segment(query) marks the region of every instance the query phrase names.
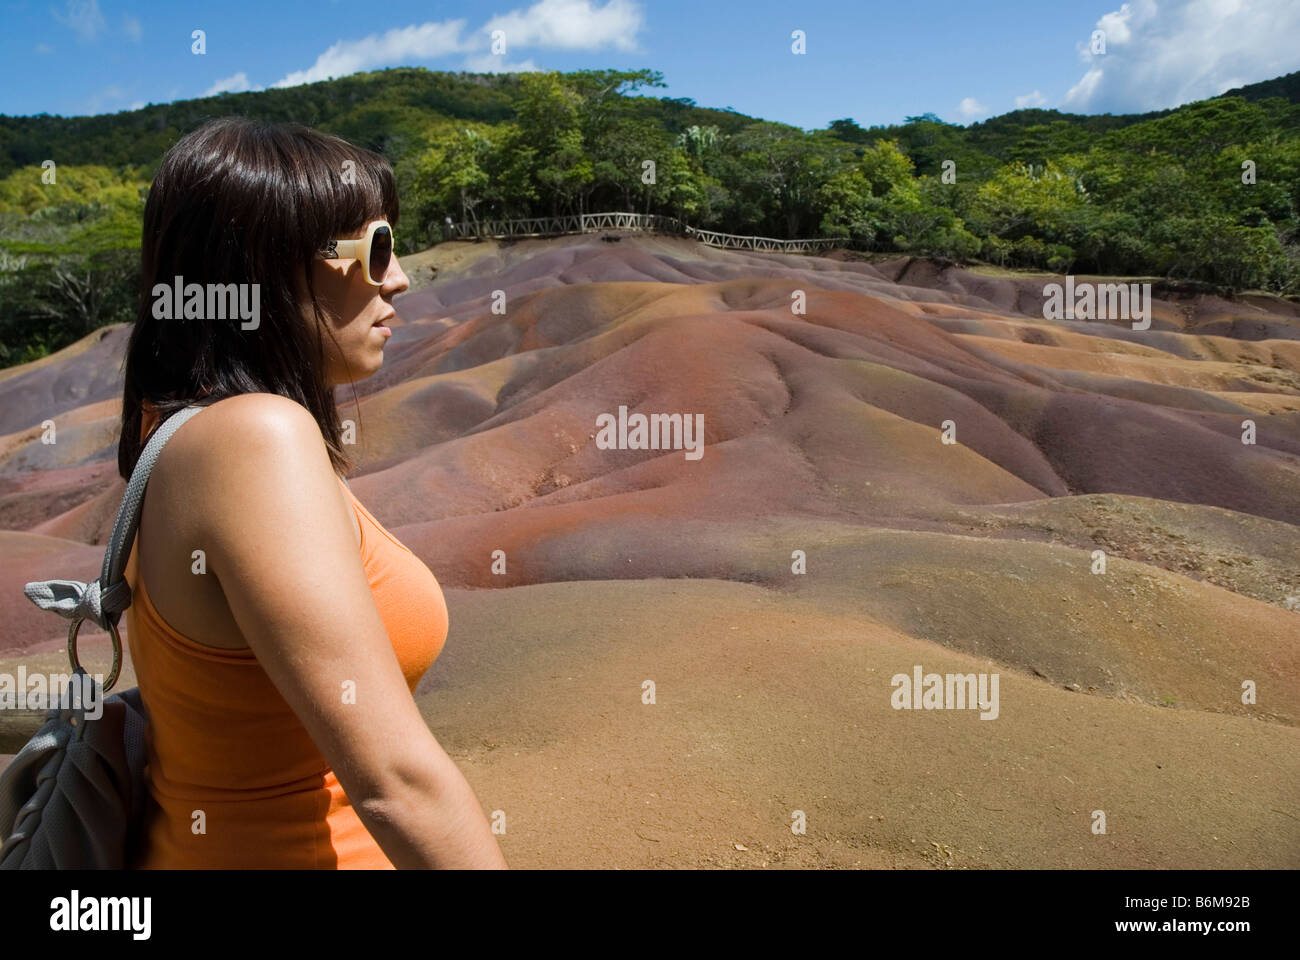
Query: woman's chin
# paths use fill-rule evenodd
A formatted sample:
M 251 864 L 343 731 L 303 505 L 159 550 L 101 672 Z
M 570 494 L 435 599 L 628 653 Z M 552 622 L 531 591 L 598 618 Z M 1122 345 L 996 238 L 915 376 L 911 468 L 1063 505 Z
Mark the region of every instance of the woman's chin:
M 344 378 L 340 383 L 356 382 L 367 378 L 378 372 L 382 367 L 384 359 L 382 348 L 370 348 L 349 357 L 350 378 Z M 341 385 L 335 382 L 334 386 Z

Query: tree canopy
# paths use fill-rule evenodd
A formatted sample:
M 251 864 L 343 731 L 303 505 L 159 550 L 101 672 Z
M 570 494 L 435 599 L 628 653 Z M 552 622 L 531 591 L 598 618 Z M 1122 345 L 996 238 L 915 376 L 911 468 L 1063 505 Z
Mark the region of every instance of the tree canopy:
M 169 145 L 210 117 L 230 114 L 310 125 L 385 154 L 394 167 L 401 196 L 398 253 L 410 253 L 446 239 L 445 223 L 626 209 L 670 215 L 701 228 L 771 237 L 834 237 L 859 250 L 976 259 L 1012 267 L 1201 280 L 1231 290 L 1255 288 L 1296 295 L 1300 285 L 1300 73 L 1171 110 L 1137 116 L 1083 116 L 1026 108 L 962 128 L 927 112 L 897 125 L 863 127 L 846 117 L 813 131 L 651 94 L 665 83 L 657 70 L 613 70 L 487 75 L 396 68 L 290 88 L 215 96 L 98 117 L 0 117 L 0 363 L 22 362 L 59 348 L 103 323 L 134 318 L 142 206 L 153 173 Z

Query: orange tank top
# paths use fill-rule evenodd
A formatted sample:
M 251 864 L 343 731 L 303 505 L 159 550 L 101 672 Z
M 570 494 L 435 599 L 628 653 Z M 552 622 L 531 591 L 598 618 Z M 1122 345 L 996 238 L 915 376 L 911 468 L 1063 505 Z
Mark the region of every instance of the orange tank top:
M 124 615 L 129 649 L 149 721 L 149 791 L 154 802 L 149 808 L 139 868 L 187 868 L 392 869 L 392 865 L 363 824 L 311 737 L 249 650 L 225 650 L 199 644 L 171 629 L 153 606 L 139 575 L 134 544 L 125 572 L 134 600 Z M 449 627 L 441 587 L 425 564 L 381 526 L 348 489 L 361 529 L 360 553 L 371 590 L 411 693 L 440 653 Z M 157 419 L 147 407 L 142 440 Z

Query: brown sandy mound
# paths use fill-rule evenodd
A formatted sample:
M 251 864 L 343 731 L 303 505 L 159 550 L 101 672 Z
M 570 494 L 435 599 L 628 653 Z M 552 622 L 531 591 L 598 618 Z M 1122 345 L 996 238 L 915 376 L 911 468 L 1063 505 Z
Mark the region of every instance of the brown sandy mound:
M 422 684 L 422 710 L 487 807 L 506 812 L 505 856 L 516 867 L 846 867 L 984 868 L 1294 867 L 1300 860 L 1294 783 L 1300 730 L 1275 723 L 1082 695 L 1016 671 L 1001 672 L 999 719 L 986 723 L 974 711 L 902 711 L 890 707 L 891 677 L 919 665 L 936 672 L 997 672 L 998 666 L 851 616 L 745 585 L 693 580 L 561 583 L 519 589 L 448 593 L 453 626 L 444 654 Z M 1107 835 L 1090 833 L 1094 810 L 1106 811 Z M 791 833 L 794 810 L 807 815 L 807 835 Z M 655 683 L 655 704 L 642 704 L 642 683 Z
M 505 811 L 503 850 L 513 867 L 612 867 L 1211 868 L 1287 868 L 1297 863 L 1294 778 L 1300 735 L 1294 727 L 1199 711 L 1170 709 L 1086 695 L 892 630 L 867 619 L 752 586 L 703 579 L 560 583 L 491 591 L 447 591 L 453 629 L 443 655 L 421 684 L 418 700 L 431 727 L 466 774 L 486 809 Z M 999 717 L 987 723 L 974 711 L 904 711 L 891 708 L 891 677 L 919 665 L 936 673 L 999 673 Z M 26 658 L 29 668 L 61 669 L 56 653 Z M 1091 834 L 1093 810 L 1106 811 L 1107 835 Z M 794 811 L 806 815 L 807 833 L 791 833 Z M 641 702 L 646 680 L 654 682 L 655 704 Z

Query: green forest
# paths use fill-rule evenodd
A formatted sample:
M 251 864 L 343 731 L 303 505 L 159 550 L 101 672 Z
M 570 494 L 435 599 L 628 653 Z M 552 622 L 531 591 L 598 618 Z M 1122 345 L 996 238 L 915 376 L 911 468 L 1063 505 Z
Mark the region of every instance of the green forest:
M 149 183 L 168 146 L 210 117 L 232 114 L 307 124 L 383 153 L 394 166 L 402 198 L 397 250 L 404 255 L 442 241 L 445 222 L 623 210 L 671 215 L 695 227 L 780 238 L 832 237 L 863 253 L 900 253 L 1042 271 L 1154 277 L 1207 284 L 1230 296 L 1245 289 L 1300 296 L 1300 73 L 1231 91 L 1215 98 L 1152 114 L 1084 116 L 1030 108 L 962 127 L 926 113 L 896 125 L 862 127 L 849 117 L 811 131 L 652 94 L 665 83 L 657 71 L 588 70 L 569 73 L 472 74 L 396 68 L 290 88 L 215 96 L 93 117 L 0 117 L 0 367 L 37 359 L 108 323 L 133 320 L 138 297 L 140 221 Z M 647 159 L 654 162 L 654 178 L 642 176 Z

